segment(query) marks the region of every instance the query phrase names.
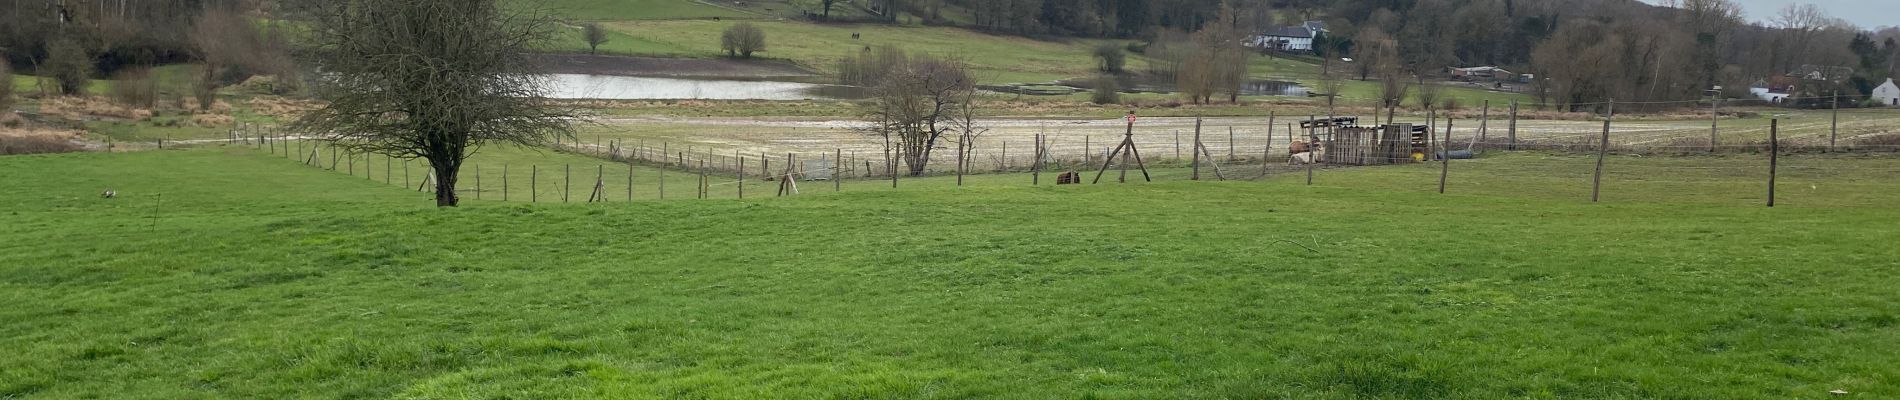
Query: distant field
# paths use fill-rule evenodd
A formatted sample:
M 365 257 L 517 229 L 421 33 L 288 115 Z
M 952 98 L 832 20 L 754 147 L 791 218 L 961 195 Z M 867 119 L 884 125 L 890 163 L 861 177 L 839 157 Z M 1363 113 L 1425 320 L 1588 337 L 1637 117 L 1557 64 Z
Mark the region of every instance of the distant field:
M 562 16 L 579 20 L 604 21 L 686 19 L 737 18 L 756 15 L 692 0 L 510 0 L 516 3 L 541 7 Z
M 0 158 L 10 190 L 0 191 L 0 310 L 0 397 L 63 398 L 324 397 L 391 398 L 1210 398 L 1423 399 L 1484 398 L 1816 398 L 1838 388 L 1869 399 L 1900 396 L 1893 353 L 1875 350 L 1900 340 L 1889 228 L 1897 223 L 1894 160 L 1804 160 L 1793 165 L 1836 165 L 1834 173 L 1790 172 L 1784 208 L 1761 208 L 1756 159 L 1712 158 L 1681 165 L 1665 157 L 1613 160 L 1604 205 L 1581 199 L 1591 158 L 1528 154 L 1454 163 L 1450 196 L 1432 193 L 1437 170 L 1430 165 L 1321 171 L 1313 188 L 1299 174 L 1257 182 L 1186 182 L 1181 169 L 1160 170 L 1155 184 L 1029 187 L 1025 175 L 987 175 L 957 189 L 945 178 L 910 180 L 896 191 L 867 180 L 834 195 L 820 184 L 797 197 L 567 204 L 473 201 L 461 209 L 433 210 L 428 195 L 239 148 Z M 527 153 L 493 154 L 491 161 L 539 159 Z
M 1088 54 L 1088 47 L 1093 41 L 1054 42 L 986 34 L 955 28 L 897 26 L 863 24 L 857 25 L 822 25 L 798 22 L 774 21 L 755 21 L 767 34 L 767 49 L 758 56 L 792 60 L 817 69 L 835 71 L 837 61 L 869 47 L 896 46 L 911 52 L 961 58 L 973 64 L 984 82 L 1044 81 L 1087 75 L 1094 65 Z M 651 41 L 684 48 L 698 49 L 696 56 L 710 57 L 723 55 L 718 46 L 720 32 L 734 22 L 697 20 L 693 21 L 629 21 L 608 23 L 608 26 L 621 33 Z M 861 39 L 852 39 L 853 32 L 861 34 Z

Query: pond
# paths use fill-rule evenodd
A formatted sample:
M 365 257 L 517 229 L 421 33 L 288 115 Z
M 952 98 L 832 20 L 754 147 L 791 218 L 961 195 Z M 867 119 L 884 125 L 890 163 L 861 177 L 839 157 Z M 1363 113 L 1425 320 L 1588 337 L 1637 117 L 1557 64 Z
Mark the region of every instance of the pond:
M 806 100 L 851 99 L 861 97 L 856 88 L 834 85 L 782 81 L 693 79 L 574 74 L 547 74 L 550 89 L 549 97 L 561 99 L 658 100 Z

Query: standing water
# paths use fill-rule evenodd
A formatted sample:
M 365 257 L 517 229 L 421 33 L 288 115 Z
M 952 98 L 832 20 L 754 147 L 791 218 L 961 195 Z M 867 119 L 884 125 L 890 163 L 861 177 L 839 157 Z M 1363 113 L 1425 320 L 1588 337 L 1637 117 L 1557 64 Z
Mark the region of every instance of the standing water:
M 653 100 L 690 99 L 713 100 L 790 100 L 831 99 L 849 97 L 849 91 L 835 85 L 772 81 L 709 80 L 574 74 L 547 74 L 551 98 L 568 99 Z

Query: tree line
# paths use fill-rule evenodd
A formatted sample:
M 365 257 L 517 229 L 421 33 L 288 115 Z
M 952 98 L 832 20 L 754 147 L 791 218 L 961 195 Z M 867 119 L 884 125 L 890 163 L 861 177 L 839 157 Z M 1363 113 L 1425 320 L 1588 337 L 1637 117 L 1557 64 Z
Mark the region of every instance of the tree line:
M 66 94 L 82 94 L 91 78 L 114 78 L 120 81 L 137 81 L 150 79 L 150 69 L 158 65 L 193 62 L 202 64 L 192 90 L 201 108 L 210 106 L 217 88 L 260 75 L 293 77 L 281 81 L 294 84 L 296 72 L 288 30 L 260 16 L 270 13 L 269 5 L 255 0 L 13 0 L 0 5 L 0 60 L 17 69 L 52 78 L 59 92 Z
M 1655 5 L 1623 0 L 900 0 L 893 7 L 922 16 L 928 22 L 952 24 L 938 15 L 946 5 L 968 10 L 967 27 L 1019 35 L 1133 39 L 1144 44 L 1129 49 L 1175 51 L 1212 40 L 1192 38 L 1215 28 L 1244 37 L 1281 26 L 1294 26 L 1306 21 L 1324 21 L 1329 33 L 1317 39 L 1316 52 L 1330 63 L 1354 57 L 1350 72 L 1360 79 L 1419 81 L 1458 66 L 1499 66 L 1540 77 L 1526 89 L 1547 103 L 1570 106 L 1616 100 L 1633 102 L 1666 101 L 1702 98 L 1715 86 L 1723 86 L 1730 97 L 1744 97 L 1751 82 L 1799 71 L 1805 66 L 1850 67 L 1855 73 L 1829 83 L 1804 85 L 1805 96 L 1836 91 L 1849 95 L 1864 94 L 1895 73 L 1900 55 L 1900 27 L 1869 31 L 1829 16 L 1816 5 L 1797 5 L 1766 12 L 1752 23 L 1733 0 L 1665 0 Z M 1157 68 L 1170 73 L 1183 71 L 1187 64 Z

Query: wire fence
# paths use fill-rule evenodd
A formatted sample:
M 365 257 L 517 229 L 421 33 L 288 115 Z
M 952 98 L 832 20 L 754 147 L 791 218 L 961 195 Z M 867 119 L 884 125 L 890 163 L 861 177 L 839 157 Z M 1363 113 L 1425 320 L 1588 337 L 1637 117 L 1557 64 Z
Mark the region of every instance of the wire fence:
M 956 185 L 979 176 L 984 185 L 1004 178 L 1034 184 L 1056 184 L 1067 174 L 1080 183 L 1127 180 L 1125 171 L 1167 170 L 1162 179 L 1253 180 L 1291 174 L 1298 180 L 1341 186 L 1314 176 L 1330 169 L 1389 164 L 1422 177 L 1424 190 L 1455 191 L 1458 182 L 1494 178 L 1497 182 L 1543 179 L 1591 180 L 1589 198 L 1601 201 L 1604 182 L 1651 185 L 1760 179 L 1765 187 L 1782 175 L 1803 181 L 1828 180 L 1886 185 L 1900 168 L 1900 135 L 1894 126 L 1853 126 L 1846 136 L 1838 123 L 1819 135 L 1813 126 L 1800 126 L 1809 134 L 1790 138 L 1779 118 L 1764 126 L 1722 127 L 1716 119 L 1707 137 L 1682 136 L 1680 127 L 1657 129 L 1640 120 L 1621 130 L 1612 116 L 1593 133 L 1572 125 L 1530 132 L 1524 122 L 1502 112 L 1496 119 L 1427 119 L 1374 126 L 1361 125 L 1359 117 L 1275 118 L 1217 127 L 1197 122 L 1193 129 L 1155 132 L 1132 122 L 1121 136 L 1036 134 L 1028 143 L 951 137 L 932 150 L 930 167 L 914 170 L 900 149 L 856 143 L 827 151 L 747 152 L 699 145 L 596 137 L 591 141 L 563 139 L 554 148 L 600 161 L 595 164 L 464 165 L 453 185 L 460 197 L 484 200 L 587 202 L 690 198 L 737 198 L 786 195 L 882 185 L 901 186 L 908 179 L 957 176 Z M 156 148 L 211 143 L 251 146 L 308 165 L 420 191 L 430 191 L 438 181 L 427 162 L 354 152 L 319 135 L 295 135 L 273 126 L 248 126 L 233 130 L 226 139 L 160 142 Z M 1353 136 L 1347 146 L 1348 131 L 1399 132 L 1410 133 L 1370 139 Z M 1528 152 L 1551 157 L 1495 158 Z M 1418 170 L 1437 165 L 1436 178 Z M 1890 117 L 1892 111 L 1858 111 Z

